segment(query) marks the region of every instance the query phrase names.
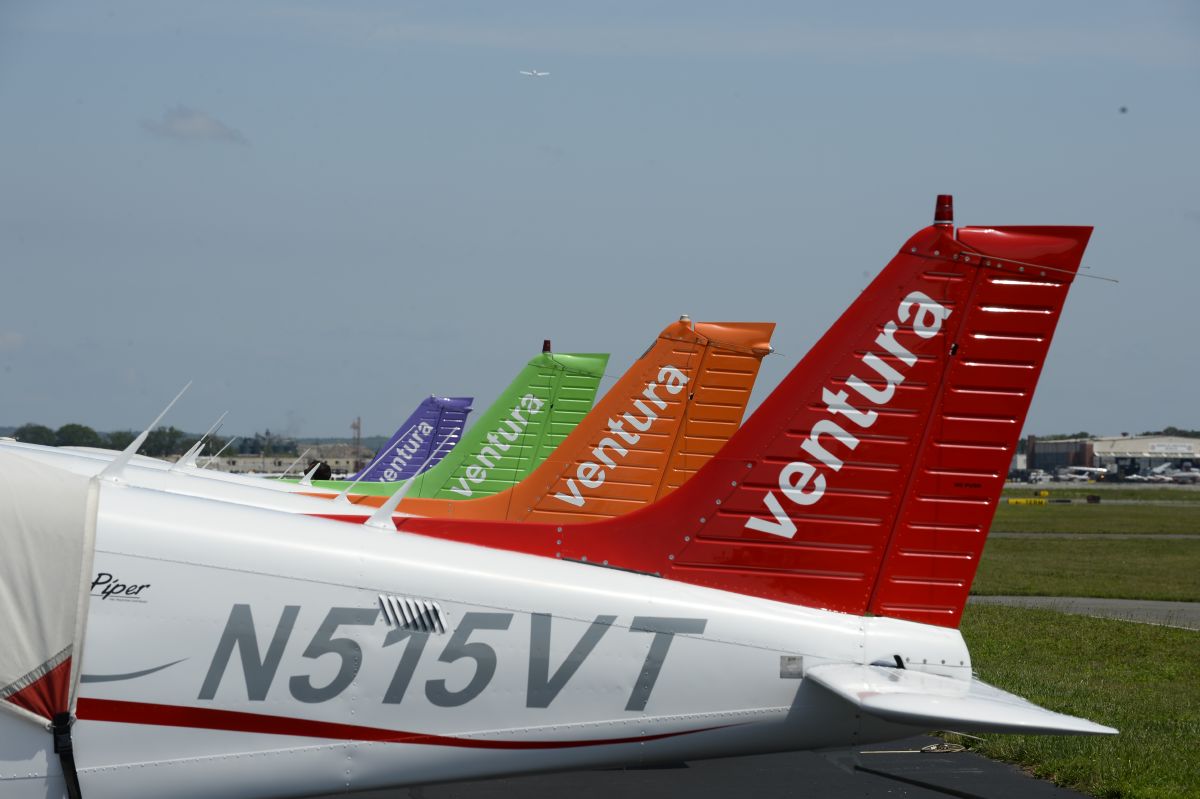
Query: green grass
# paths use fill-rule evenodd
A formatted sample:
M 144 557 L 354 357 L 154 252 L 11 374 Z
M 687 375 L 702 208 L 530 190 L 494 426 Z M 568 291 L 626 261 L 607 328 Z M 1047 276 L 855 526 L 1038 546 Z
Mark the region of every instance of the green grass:
M 971 592 L 983 595 L 1024 595 L 1073 596 L 1200 601 L 1200 540 L 1128 539 L 1102 539 L 1036 538 L 1004 539 L 990 538 L 987 542 Z M 1200 642 L 1198 638 L 1196 654 L 1200 657 Z
M 1007 505 L 1002 498 L 991 527 L 992 531 L 1074 533 L 1115 533 L 1134 534 L 1143 533 L 1200 534 L 1200 504 L 1180 503 L 1176 505 L 1147 504 L 1047 505 L 1041 506 Z
M 985 735 L 983 742 L 961 741 L 987 756 L 1018 764 L 1037 776 L 1100 797 L 1128 799 L 1162 799 L 1200 796 L 1200 760 L 1195 747 L 1200 737 L 1200 682 L 1197 678 L 1197 655 L 1200 651 L 1200 632 L 1061 614 L 1052 611 L 971 605 L 966 610 L 961 627 L 972 653 L 974 667 L 982 680 L 1056 711 L 1079 716 L 1120 729 L 1120 735 L 1099 737 Z
M 1161 485 L 1138 487 L 1119 486 L 1118 484 L 1093 484 L 1077 485 L 1067 487 L 1051 487 L 1025 488 L 1005 487 L 1003 493 L 1004 497 L 1038 497 L 1043 489 L 1049 491 L 1049 498 L 1061 498 L 1084 499 L 1090 495 L 1098 495 L 1102 497 L 1102 502 L 1113 500 L 1200 503 L 1200 490 L 1183 486 L 1165 486 Z

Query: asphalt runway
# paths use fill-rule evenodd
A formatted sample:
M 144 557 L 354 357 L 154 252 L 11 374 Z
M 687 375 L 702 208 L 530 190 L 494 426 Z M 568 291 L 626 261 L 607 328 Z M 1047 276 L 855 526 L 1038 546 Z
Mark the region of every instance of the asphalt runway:
M 660 769 L 583 771 L 367 792 L 355 795 L 367 799 L 539 799 L 606 799 L 615 795 L 625 799 L 727 799 L 732 796 L 752 796 L 756 799 L 803 797 L 828 798 L 873 797 L 932 799 L 955 797 L 962 799 L 1065 799 L 1085 796 L 1027 776 L 1016 767 L 998 763 L 968 752 L 921 752 L 921 747 L 941 743 L 941 739 L 921 736 L 887 744 L 872 745 L 859 750 L 840 750 L 824 753 L 802 752 L 700 761 Z
M 1005 596 L 972 596 L 969 601 L 974 604 L 999 604 L 1016 607 L 1039 608 L 1073 614 L 1200 630 L 1200 603 L 1150 600 L 1133 600 L 1077 597 Z

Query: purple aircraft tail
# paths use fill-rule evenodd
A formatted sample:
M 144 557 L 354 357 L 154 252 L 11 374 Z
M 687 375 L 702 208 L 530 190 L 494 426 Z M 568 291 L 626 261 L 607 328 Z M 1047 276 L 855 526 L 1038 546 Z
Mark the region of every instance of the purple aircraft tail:
M 444 397 L 430 396 L 424 400 L 361 472 L 351 477 L 351 481 L 376 482 L 389 482 L 406 480 L 435 465 L 458 443 L 473 401 L 473 397 Z

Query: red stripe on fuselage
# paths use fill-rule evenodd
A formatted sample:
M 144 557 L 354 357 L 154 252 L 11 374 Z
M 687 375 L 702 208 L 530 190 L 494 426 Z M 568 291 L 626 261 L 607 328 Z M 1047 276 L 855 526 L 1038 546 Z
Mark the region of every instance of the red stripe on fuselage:
M 333 514 L 306 514 L 312 517 L 357 524 L 363 524 L 369 519 L 369 515 Z
M 554 749 L 651 741 L 722 728 L 727 725 L 652 735 L 612 739 L 550 741 L 523 741 L 463 738 L 234 711 L 93 698 L 79 698 L 77 709 L 78 719 L 87 720 L 217 730 L 343 740 L 414 744 L 489 749 Z

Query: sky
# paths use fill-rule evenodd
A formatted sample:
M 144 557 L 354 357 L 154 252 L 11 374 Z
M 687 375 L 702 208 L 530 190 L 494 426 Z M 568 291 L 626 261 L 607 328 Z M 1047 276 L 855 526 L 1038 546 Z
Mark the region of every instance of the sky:
M 826 3 L 760 2 L 169 2 L 162 0 L 6 0 L 0 6 L 0 425 L 85 423 L 100 430 L 142 428 L 189 379 L 195 382 L 165 422 L 198 431 L 229 409 L 225 432 L 273 431 L 298 436 L 347 436 L 357 415 L 366 434 L 388 434 L 426 394 L 471 395 L 485 408 L 548 337 L 558 352 L 612 352 L 609 371 L 616 378 L 673 319 L 777 321 L 776 354 L 765 360 L 752 405 L 777 384 L 912 233 L 931 222 L 935 194 L 953 193 L 959 224 L 1085 224 L 1097 227 L 1084 261 L 1086 273 L 1120 281 L 1080 279 L 1072 290 L 1026 424 L 1025 433 L 1200 428 L 1200 347 L 1196 309 L 1200 291 L 1200 6 L 1186 2 Z

